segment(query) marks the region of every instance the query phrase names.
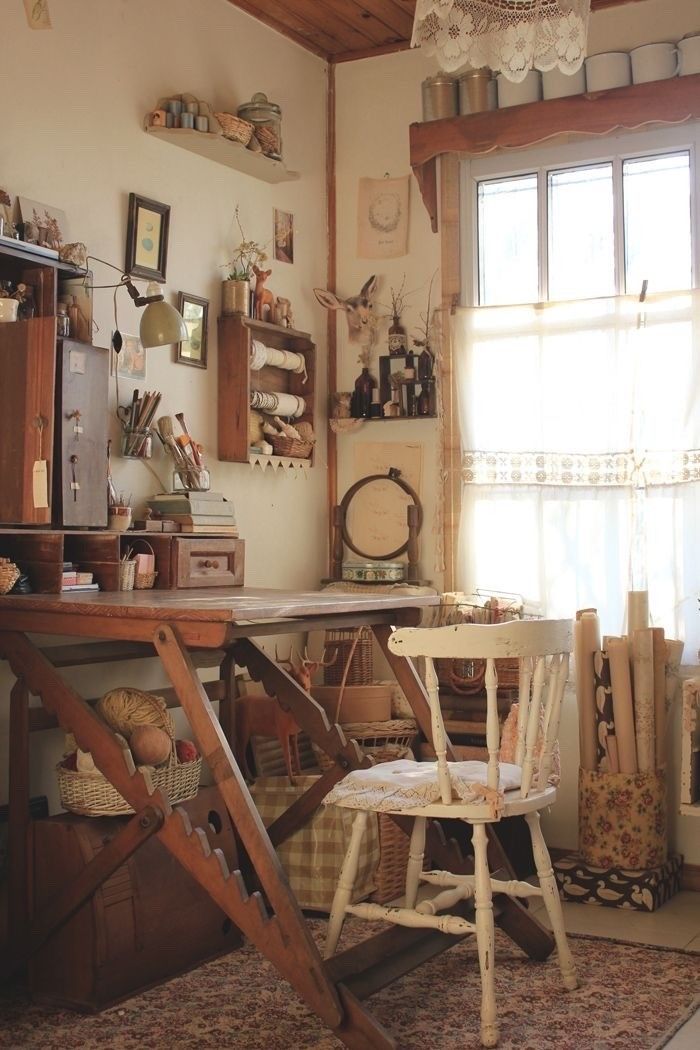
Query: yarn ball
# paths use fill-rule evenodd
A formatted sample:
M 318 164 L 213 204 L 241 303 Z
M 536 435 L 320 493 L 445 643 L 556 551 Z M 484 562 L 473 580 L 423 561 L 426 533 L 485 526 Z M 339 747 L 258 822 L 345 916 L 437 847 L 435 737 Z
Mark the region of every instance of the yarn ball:
M 194 761 L 198 758 L 198 752 L 194 743 L 188 740 L 176 740 L 176 752 L 179 763 L 186 763 Z
M 126 687 L 119 687 L 106 693 L 98 702 L 96 709 L 98 713 L 111 728 L 129 738 L 137 725 L 147 724 L 164 729 L 174 736 L 172 720 L 163 698 L 134 688 Z
M 167 761 L 171 753 L 171 739 L 165 731 L 155 726 L 146 724 L 136 726 L 131 733 L 129 744 L 136 763 L 140 765 L 157 766 Z

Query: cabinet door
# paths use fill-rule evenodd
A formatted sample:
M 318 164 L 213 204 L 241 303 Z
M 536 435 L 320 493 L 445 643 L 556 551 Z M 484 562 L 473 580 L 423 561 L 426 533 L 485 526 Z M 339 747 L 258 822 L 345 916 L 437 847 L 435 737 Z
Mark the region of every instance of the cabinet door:
M 50 508 L 35 505 L 47 501 L 40 498 L 40 476 L 35 475 L 35 465 L 46 462 L 49 481 L 44 486 L 44 497 L 50 493 L 51 466 L 53 447 L 55 358 L 56 347 L 54 316 L 0 324 L 0 522 L 10 524 L 46 524 L 50 522 Z
M 54 490 L 54 525 L 70 527 L 107 526 L 106 457 L 108 426 L 108 400 L 109 354 L 107 350 L 72 340 L 61 340 L 58 345 Z

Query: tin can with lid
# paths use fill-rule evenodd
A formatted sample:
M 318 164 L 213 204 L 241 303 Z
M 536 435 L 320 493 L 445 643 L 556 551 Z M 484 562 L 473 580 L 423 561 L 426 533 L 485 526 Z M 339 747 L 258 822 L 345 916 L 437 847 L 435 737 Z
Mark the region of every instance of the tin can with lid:
M 456 116 L 458 112 L 458 87 L 456 78 L 443 73 L 425 79 L 422 83 L 422 105 L 424 122 Z
M 253 124 L 255 129 L 254 133 L 260 144 L 264 154 L 275 159 L 281 159 L 282 153 L 281 122 L 281 110 L 280 106 L 269 101 L 264 93 L 258 92 L 253 95 L 250 101 L 238 107 L 237 112 L 238 117 Z
M 471 69 L 460 76 L 458 81 L 459 89 L 459 114 L 466 115 L 481 112 L 496 108 L 496 100 L 495 83 L 492 79 L 492 73 L 488 66 L 476 69 Z

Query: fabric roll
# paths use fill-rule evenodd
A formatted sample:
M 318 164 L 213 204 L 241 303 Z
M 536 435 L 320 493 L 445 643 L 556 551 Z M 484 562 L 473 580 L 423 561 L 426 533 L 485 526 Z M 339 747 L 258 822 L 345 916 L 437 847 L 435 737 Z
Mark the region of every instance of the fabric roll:
M 597 612 L 591 609 L 578 611 L 574 625 L 574 645 L 577 699 L 579 718 L 580 764 L 583 769 L 593 770 L 597 767 L 595 696 L 593 665 L 593 654 L 600 649 L 600 633 Z
M 306 361 L 304 355 L 291 351 L 269 347 L 259 340 L 253 339 L 251 343 L 250 358 L 250 370 L 258 371 L 267 365 L 302 375 L 306 375 Z
M 666 646 L 664 628 L 652 628 L 653 646 L 654 712 L 655 734 L 655 769 L 665 768 L 666 763 Z
M 650 628 L 633 630 L 631 637 L 631 650 L 632 660 L 634 717 L 638 772 L 652 772 L 655 767 L 654 675 L 653 662 L 653 634 Z
M 596 716 L 597 769 L 614 772 L 609 763 L 609 753 L 607 745 L 607 738 L 614 734 L 614 723 L 612 693 L 609 660 L 607 651 L 596 651 L 593 656 Z
M 629 653 L 627 639 L 609 637 L 608 642 L 608 650 L 613 700 L 613 709 L 620 773 L 637 773 L 636 746 Z
M 634 631 L 649 627 L 649 618 L 648 591 L 645 590 L 641 591 L 628 591 L 628 634 L 631 638 Z

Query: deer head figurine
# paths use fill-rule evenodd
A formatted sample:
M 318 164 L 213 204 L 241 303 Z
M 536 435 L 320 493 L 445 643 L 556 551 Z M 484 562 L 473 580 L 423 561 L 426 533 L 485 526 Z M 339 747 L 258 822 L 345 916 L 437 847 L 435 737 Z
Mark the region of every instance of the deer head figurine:
M 343 299 L 331 292 L 320 288 L 315 288 L 314 293 L 320 304 L 328 309 L 345 311 L 350 342 L 358 344 L 365 349 L 372 344 L 373 330 L 373 309 L 372 298 L 376 290 L 377 278 L 373 274 L 362 287 L 358 295 Z
M 337 658 L 338 652 L 337 649 L 330 660 L 325 660 L 325 647 L 318 661 L 309 659 L 307 650 L 305 647 L 303 660 L 295 664 L 293 658 L 296 651 L 293 647 L 287 659 L 280 659 L 275 648 L 275 656 L 276 660 L 306 692 L 310 691 L 312 677 L 319 668 L 331 666 Z

